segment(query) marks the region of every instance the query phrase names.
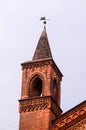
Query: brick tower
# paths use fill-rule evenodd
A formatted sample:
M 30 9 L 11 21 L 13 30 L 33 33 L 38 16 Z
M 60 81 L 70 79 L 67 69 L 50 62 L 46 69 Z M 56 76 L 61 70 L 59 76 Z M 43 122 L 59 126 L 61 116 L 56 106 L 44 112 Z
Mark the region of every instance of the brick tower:
M 41 35 L 36 49 L 33 57 L 32 61 L 22 63 L 22 83 L 21 98 L 19 101 L 20 123 L 19 121 L 19 130 L 51 130 L 51 121 L 60 115 L 61 115 L 62 111 L 60 108 L 60 94 L 61 86 L 62 74 L 57 66 L 54 61 L 52 57 L 51 51 L 50 49 L 46 31 L 46 28 L 45 25 Z

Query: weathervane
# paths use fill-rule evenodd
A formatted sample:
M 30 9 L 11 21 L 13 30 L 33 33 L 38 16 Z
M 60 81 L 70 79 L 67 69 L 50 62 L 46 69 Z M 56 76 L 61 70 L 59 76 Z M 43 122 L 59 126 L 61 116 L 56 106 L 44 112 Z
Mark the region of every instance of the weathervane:
M 46 17 L 41 17 L 40 20 L 42 20 L 44 25 L 46 25 L 47 22 L 46 21 L 51 19 L 46 19 Z

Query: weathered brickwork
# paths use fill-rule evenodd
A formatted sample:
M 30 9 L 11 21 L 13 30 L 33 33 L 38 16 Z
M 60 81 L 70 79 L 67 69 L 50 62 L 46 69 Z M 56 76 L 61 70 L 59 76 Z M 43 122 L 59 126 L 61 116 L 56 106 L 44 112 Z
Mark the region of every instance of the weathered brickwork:
M 26 112 L 25 113 L 23 112 L 21 113 L 20 118 L 20 128 L 18 129 L 23 130 L 49 130 L 49 128 L 50 120 L 48 115 L 50 115 L 50 110 L 48 109 L 44 109 L 46 110 L 41 111 L 43 110 L 34 111 L 28 112 L 30 113 Z
M 81 130 L 81 127 L 85 129 L 83 130 L 85 130 L 86 118 L 86 101 L 84 101 L 84 102 L 72 109 L 66 113 L 65 113 L 59 118 L 54 121 L 53 120 L 52 129 L 55 130 Z M 80 125 L 81 124 L 83 125 Z
M 38 45 L 34 54 L 32 61 L 28 62 L 22 63 L 22 83 L 21 98 L 19 101 L 20 122 L 19 129 L 20 130 L 48 130 L 52 129 L 52 126 L 51 121 L 57 117 L 62 113 L 62 110 L 60 108 L 60 95 L 61 85 L 62 75 L 60 71 L 52 58 L 52 56 L 48 41 L 46 31 L 44 27 L 40 40 L 39 39 Z
M 86 130 L 86 101 L 85 101 L 73 108 L 67 112 L 62 114 L 62 111 L 60 107 L 61 91 L 61 86 L 62 76 L 63 76 L 59 69 L 55 63 L 52 57 L 51 51 L 49 45 L 46 32 L 46 28 L 44 26 L 44 29 L 40 38 L 36 49 L 33 57 L 32 61 L 23 63 L 21 64 L 22 66 L 22 82 L 21 97 L 19 101 L 19 109 L 20 117 L 19 126 L 19 130 Z
M 22 91 L 21 98 L 24 99 L 22 98 L 26 98 L 30 97 L 30 93 L 31 91 L 29 90 L 33 89 L 31 87 L 31 80 L 37 75 L 42 79 L 43 83 L 43 88 L 42 86 L 43 91 L 42 91 L 44 96 L 48 96 L 49 95 L 53 96 L 54 94 L 53 92 L 52 94 L 53 88 L 53 80 L 56 79 L 58 86 L 57 84 L 58 88 L 58 96 L 57 98 L 58 102 L 57 100 L 59 107 L 60 105 L 60 97 L 61 81 L 61 75 L 62 77 L 61 73 L 60 73 L 58 68 L 55 68 L 55 65 L 53 65 L 54 63 L 52 59 L 46 59 L 48 60 L 38 61 L 33 63 L 33 62 L 22 64 L 23 68 L 22 69 L 23 73 L 22 71 Z
M 86 118 L 82 120 L 77 123 L 76 123 L 66 130 L 86 130 Z

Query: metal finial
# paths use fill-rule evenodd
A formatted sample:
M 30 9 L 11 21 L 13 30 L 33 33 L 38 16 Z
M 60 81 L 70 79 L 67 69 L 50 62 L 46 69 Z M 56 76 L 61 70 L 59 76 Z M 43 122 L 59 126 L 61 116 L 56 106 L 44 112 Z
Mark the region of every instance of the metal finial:
M 45 18 L 47 17 L 41 17 L 40 20 L 42 20 L 44 25 L 46 25 L 47 22 L 45 21 L 50 20 Z

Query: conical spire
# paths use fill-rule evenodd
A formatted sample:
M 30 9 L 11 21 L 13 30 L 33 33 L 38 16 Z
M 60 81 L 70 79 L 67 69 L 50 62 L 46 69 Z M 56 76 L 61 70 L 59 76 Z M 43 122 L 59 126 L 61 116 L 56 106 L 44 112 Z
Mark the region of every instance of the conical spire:
M 52 56 L 49 44 L 46 31 L 46 28 L 45 25 L 41 35 L 37 46 L 32 60 L 37 60 L 41 59 L 52 58 Z

